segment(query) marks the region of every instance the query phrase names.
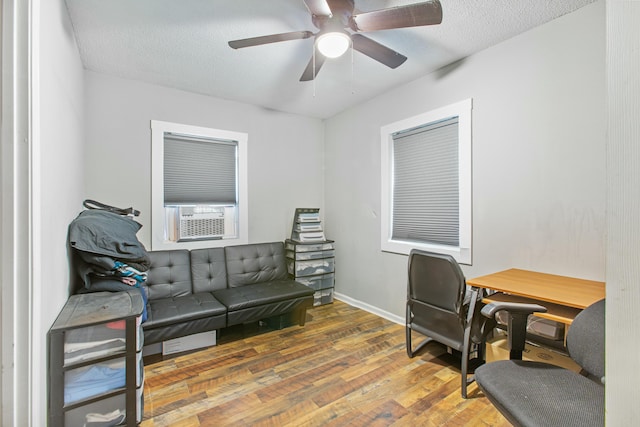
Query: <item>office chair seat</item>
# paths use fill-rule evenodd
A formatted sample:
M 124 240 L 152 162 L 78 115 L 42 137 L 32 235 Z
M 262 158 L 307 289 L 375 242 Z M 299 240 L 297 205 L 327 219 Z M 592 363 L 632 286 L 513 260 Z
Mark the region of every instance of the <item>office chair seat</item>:
M 569 427 L 604 426 L 604 413 L 605 391 L 601 385 L 575 372 L 546 363 L 516 360 L 507 360 L 483 365 L 480 379 L 482 388 L 489 399 L 511 423 L 517 426 L 556 426 Z
M 514 317 L 510 317 L 509 333 L 511 334 L 511 360 L 492 362 L 479 367 L 475 373 L 477 383 L 486 396 L 514 426 L 552 426 L 573 427 L 604 426 L 605 408 L 605 388 L 602 379 L 605 374 L 604 352 L 605 334 L 605 299 L 590 305 L 576 316 L 567 334 L 567 348 L 572 359 L 581 366 L 584 375 L 564 368 L 541 362 L 516 360 L 521 358 L 521 351 L 524 347 L 526 322 L 516 322 Z M 484 316 L 494 316 L 499 310 L 506 310 L 510 316 L 519 315 L 526 320 L 527 314 L 536 311 L 536 305 L 493 302 L 481 309 Z

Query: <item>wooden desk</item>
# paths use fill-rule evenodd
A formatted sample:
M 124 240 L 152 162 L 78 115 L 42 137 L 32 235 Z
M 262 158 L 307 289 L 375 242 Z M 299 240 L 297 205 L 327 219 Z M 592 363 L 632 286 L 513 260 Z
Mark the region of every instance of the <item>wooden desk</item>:
M 595 302 L 605 297 L 605 283 L 601 282 L 517 269 L 507 270 L 467 280 L 467 284 L 472 287 L 478 289 L 482 288 L 497 291 L 497 293 L 484 298 L 483 302 L 500 301 L 538 303 L 548 309 L 547 313 L 535 313 L 536 316 L 561 322 L 569 325 L 580 311 Z

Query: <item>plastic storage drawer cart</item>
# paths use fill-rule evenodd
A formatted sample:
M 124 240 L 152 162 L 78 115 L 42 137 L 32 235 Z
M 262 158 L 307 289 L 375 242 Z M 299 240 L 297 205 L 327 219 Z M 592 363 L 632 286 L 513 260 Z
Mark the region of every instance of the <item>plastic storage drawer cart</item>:
M 138 289 L 127 292 L 103 292 L 74 295 L 70 297 L 48 333 L 49 359 L 49 427 L 61 426 L 106 425 L 136 425 L 142 420 L 144 371 L 142 358 L 143 336 L 140 325 L 144 302 Z
M 285 251 L 288 271 L 289 275 L 299 282 L 314 289 L 314 306 L 325 304 L 333 302 L 335 267 L 334 253 L 335 255 L 334 241 L 326 240 L 321 242 L 305 243 L 289 240 L 285 240 Z

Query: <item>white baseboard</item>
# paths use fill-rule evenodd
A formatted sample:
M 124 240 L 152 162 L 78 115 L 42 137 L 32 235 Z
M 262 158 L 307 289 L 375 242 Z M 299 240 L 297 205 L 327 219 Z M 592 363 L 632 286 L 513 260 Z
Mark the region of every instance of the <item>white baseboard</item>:
M 342 294 L 334 292 L 334 298 L 352 306 L 356 307 L 381 317 L 386 319 L 390 321 L 405 326 L 405 319 L 401 316 L 396 315 L 380 309 L 376 307 L 363 302 L 352 298 Z

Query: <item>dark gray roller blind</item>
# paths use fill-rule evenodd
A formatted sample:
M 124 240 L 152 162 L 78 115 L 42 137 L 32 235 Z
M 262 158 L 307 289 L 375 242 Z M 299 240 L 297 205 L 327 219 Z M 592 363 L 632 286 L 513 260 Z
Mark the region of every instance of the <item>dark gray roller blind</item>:
M 164 140 L 164 205 L 185 204 L 237 204 L 237 142 L 198 138 L 165 133 Z
M 458 117 L 432 123 L 413 129 L 393 134 L 393 206 L 392 239 L 433 243 L 454 246 L 459 246 L 459 170 L 458 147 Z

